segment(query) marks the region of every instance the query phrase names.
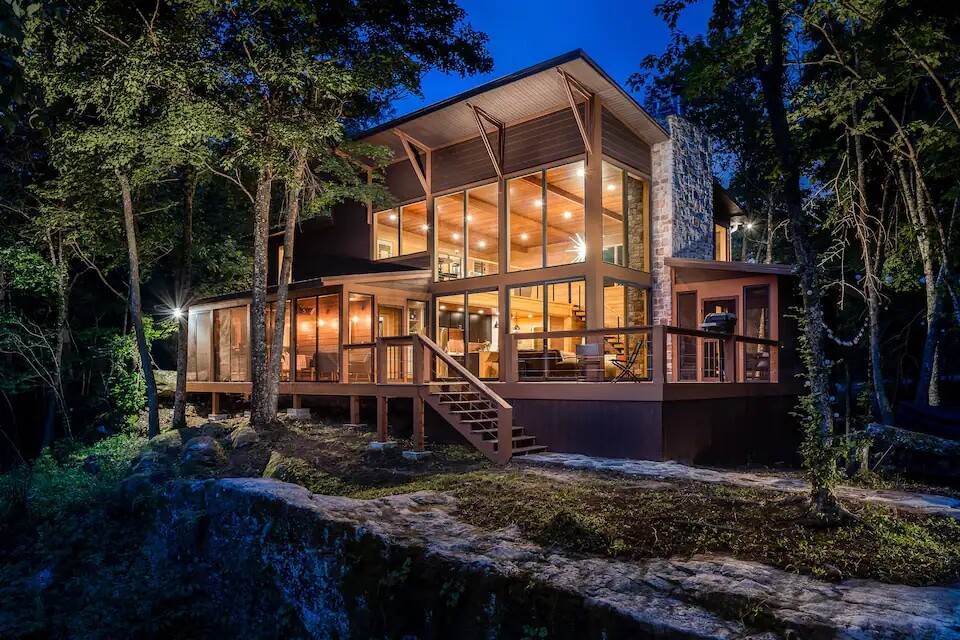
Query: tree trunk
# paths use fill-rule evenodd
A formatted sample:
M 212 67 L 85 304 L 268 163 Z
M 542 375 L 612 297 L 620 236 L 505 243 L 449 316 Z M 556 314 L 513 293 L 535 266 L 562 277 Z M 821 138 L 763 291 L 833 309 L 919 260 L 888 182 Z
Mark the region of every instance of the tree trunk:
M 178 270 L 177 287 L 175 303 L 181 312 L 179 317 L 176 384 L 173 409 L 172 424 L 174 428 L 186 427 L 186 387 L 188 352 L 188 317 L 183 308 L 190 298 L 192 267 L 192 232 L 194 201 L 196 182 L 196 170 L 189 166 L 186 170 L 183 185 L 183 204 L 184 214 Z
M 806 457 L 811 487 L 811 498 L 815 511 L 822 514 L 835 513 L 840 507 L 833 493 L 833 479 L 836 474 L 836 459 L 830 453 L 834 433 L 833 416 L 829 402 L 829 382 L 822 328 L 823 320 L 821 295 L 816 256 L 811 240 L 812 235 L 804 217 L 800 184 L 800 166 L 790 131 L 784 100 L 784 18 L 779 0 L 767 0 L 768 17 L 771 34 L 769 60 L 758 54 L 757 67 L 779 163 L 784 179 L 784 195 L 793 246 L 796 256 L 803 296 L 807 375 L 810 391 L 810 419 L 815 421 L 809 445 L 814 452 Z
M 129 182 L 125 174 L 117 170 L 116 174 L 121 188 L 130 275 L 130 294 L 129 298 L 130 314 L 134 329 L 146 388 L 148 415 L 148 437 L 154 437 L 159 434 L 159 419 L 157 389 L 149 348 L 144 329 L 141 299 L 139 258 L 131 189 Z
M 63 375 L 63 356 L 69 336 L 67 330 L 69 288 L 66 267 L 64 263 L 62 239 L 58 234 L 56 242 L 48 231 L 47 239 L 50 261 L 56 270 L 57 314 L 54 328 L 57 336 L 53 354 L 52 385 L 48 391 L 48 409 L 41 448 L 44 450 L 51 446 L 56 436 L 56 415 L 60 414 L 64 433 L 70 436 L 71 432 L 69 414 L 62 381 Z
M 768 198 L 766 216 L 766 251 L 764 263 L 771 264 L 773 260 L 774 222 L 773 212 L 774 210 L 774 200 L 772 192 Z
M 294 240 L 296 228 L 299 219 L 303 189 L 303 182 L 306 173 L 307 163 L 305 152 L 299 151 L 296 154 L 296 171 L 287 194 L 287 207 L 283 241 L 283 261 L 278 267 L 278 283 L 272 340 L 273 347 L 270 353 L 268 369 L 268 410 L 275 416 L 278 409 L 278 392 L 283 340 L 285 328 L 285 312 L 294 251 Z
M 267 366 L 266 325 L 266 302 L 268 282 L 268 241 L 273 177 L 271 168 L 267 167 L 261 170 L 258 175 L 254 209 L 254 256 L 252 286 L 251 319 L 251 375 L 252 383 L 251 406 L 251 424 L 260 427 L 265 426 L 275 419 L 275 413 L 270 413 L 269 396 L 269 387 L 270 383 Z

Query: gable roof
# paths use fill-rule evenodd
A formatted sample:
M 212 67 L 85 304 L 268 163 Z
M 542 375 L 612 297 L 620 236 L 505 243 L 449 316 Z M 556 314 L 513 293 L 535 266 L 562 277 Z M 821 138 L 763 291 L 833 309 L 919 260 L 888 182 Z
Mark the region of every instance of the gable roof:
M 400 158 L 404 153 L 400 140 L 393 130 L 398 129 L 422 144 L 434 149 L 475 137 L 479 134 L 473 112 L 466 104 L 467 100 L 508 125 L 530 119 L 568 106 L 568 98 L 557 68 L 562 69 L 591 91 L 600 96 L 603 106 L 642 139 L 651 145 L 668 139 L 668 133 L 616 82 L 580 48 L 500 78 L 372 128 L 358 134 L 356 140 L 388 147 Z

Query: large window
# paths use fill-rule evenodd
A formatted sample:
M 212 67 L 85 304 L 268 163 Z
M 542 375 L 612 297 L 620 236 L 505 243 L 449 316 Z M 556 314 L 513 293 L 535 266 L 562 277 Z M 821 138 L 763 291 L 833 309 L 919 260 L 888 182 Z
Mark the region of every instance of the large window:
M 315 381 L 336 381 L 339 377 L 340 330 L 339 321 L 340 295 L 335 293 L 316 297 L 300 298 L 292 302 L 295 309 L 295 326 L 296 380 L 304 382 Z
M 248 340 L 249 308 L 245 306 L 214 310 L 213 317 L 214 329 L 215 377 L 216 381 L 227 382 L 242 382 L 247 381 L 249 368 L 249 344 Z
M 604 279 L 604 328 L 643 326 L 649 324 L 647 298 L 648 294 L 646 289 L 634 285 L 623 283 L 610 279 Z
M 484 291 L 465 294 L 456 294 L 437 298 L 437 329 L 438 345 L 479 378 L 496 379 L 499 374 L 499 314 L 498 295 L 496 291 Z
M 604 262 L 649 272 L 649 258 L 647 246 L 649 235 L 649 219 L 647 203 L 647 183 L 643 180 L 605 161 L 602 167 L 603 197 L 603 258 Z
M 424 252 L 427 248 L 427 234 L 429 230 L 425 202 L 419 202 L 392 209 L 384 210 L 374 214 L 374 236 L 375 240 L 374 259 L 381 259 Z
M 284 321 L 280 369 L 280 381 L 289 381 L 290 363 L 290 345 L 291 325 L 290 320 L 291 314 L 290 310 L 295 301 L 289 300 L 285 306 Z M 272 350 L 275 324 L 276 303 L 269 303 L 267 307 L 267 315 L 266 319 L 267 327 L 267 331 L 266 336 L 268 361 Z
M 586 309 L 585 284 L 583 280 L 529 285 L 509 289 L 510 319 L 511 333 L 539 333 L 545 331 L 573 331 L 585 329 Z M 547 348 L 557 350 L 562 357 L 574 357 L 575 345 L 580 342 L 580 338 L 556 338 L 548 340 Z M 539 350 L 543 348 L 542 338 L 532 337 L 519 340 L 517 344 L 518 351 Z
M 349 327 L 349 344 L 353 344 L 372 343 L 374 339 L 373 335 L 372 316 L 372 297 L 368 295 L 358 294 L 350 294 L 348 307 Z
M 211 379 L 210 375 L 211 355 L 210 350 L 211 342 L 212 312 L 208 311 L 192 312 L 188 316 L 188 349 L 187 380 L 205 382 Z
M 714 260 L 721 261 L 730 261 L 730 254 L 729 231 L 726 226 L 714 224 Z
M 747 336 L 766 339 L 770 339 L 770 299 L 769 286 L 765 285 L 749 286 L 744 288 L 743 333 Z M 770 381 L 771 355 L 769 345 L 744 344 L 744 376 L 746 380 Z
M 508 180 L 507 185 L 509 224 L 509 271 L 518 271 L 585 261 L 586 251 L 584 235 L 584 163 L 579 161 Z
M 499 224 L 498 187 L 495 183 L 437 198 L 435 202 L 438 279 L 452 279 L 488 275 L 498 273 Z

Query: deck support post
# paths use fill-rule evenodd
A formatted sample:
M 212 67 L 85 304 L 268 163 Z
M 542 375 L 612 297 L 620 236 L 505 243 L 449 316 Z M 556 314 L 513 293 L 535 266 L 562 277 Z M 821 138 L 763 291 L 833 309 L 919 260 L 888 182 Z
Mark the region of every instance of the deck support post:
M 413 451 L 420 452 L 424 451 L 425 441 L 424 416 L 425 412 L 425 404 L 423 398 L 416 395 L 413 399 Z
M 355 425 L 360 424 L 360 396 L 349 396 L 349 423 Z
M 388 425 L 387 421 L 388 407 L 388 397 L 379 395 L 377 397 L 377 438 L 379 442 L 386 442 L 388 435 Z
M 737 382 L 737 343 L 732 337 L 721 340 L 721 347 L 723 350 L 723 361 L 722 382 Z
M 301 409 L 302 405 L 301 396 L 298 394 L 293 394 L 292 399 L 292 405 L 294 409 Z
M 211 413 L 217 416 L 220 412 L 220 394 L 216 392 L 212 393 L 211 408 Z
M 651 346 L 653 362 L 652 371 L 652 382 L 662 384 L 666 382 L 667 343 L 666 336 L 665 325 L 653 325 L 652 329 Z

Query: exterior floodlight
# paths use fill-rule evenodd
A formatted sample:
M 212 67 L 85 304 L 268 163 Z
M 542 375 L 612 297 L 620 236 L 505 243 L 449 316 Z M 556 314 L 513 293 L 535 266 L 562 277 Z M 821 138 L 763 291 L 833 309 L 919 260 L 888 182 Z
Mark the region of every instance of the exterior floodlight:
M 172 310 L 173 317 L 176 319 L 180 319 L 183 315 L 183 311 L 178 307 Z

